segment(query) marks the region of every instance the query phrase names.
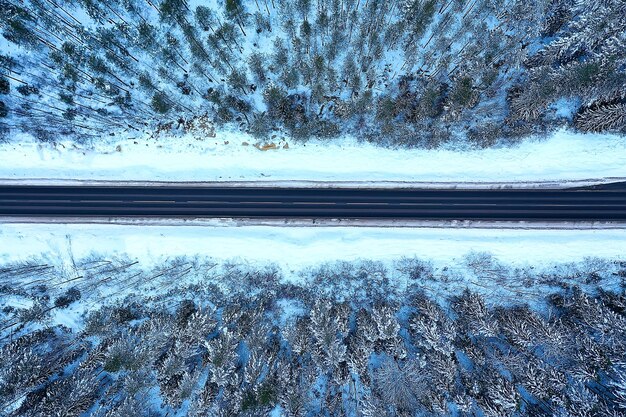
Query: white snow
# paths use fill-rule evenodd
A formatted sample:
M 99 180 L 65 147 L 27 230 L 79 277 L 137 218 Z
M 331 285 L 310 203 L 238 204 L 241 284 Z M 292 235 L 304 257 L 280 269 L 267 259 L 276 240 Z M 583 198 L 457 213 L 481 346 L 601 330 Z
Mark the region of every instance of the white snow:
M 198 255 L 219 260 L 237 260 L 248 263 L 274 263 L 287 273 L 326 262 L 368 259 L 389 262 L 405 256 L 415 256 L 432 261 L 437 266 L 454 265 L 471 252 L 488 252 L 503 262 L 520 266 L 579 261 L 587 257 L 617 259 L 626 255 L 626 229 L 550 230 L 503 229 L 465 229 L 320 227 L 283 227 L 250 226 L 230 227 L 195 226 L 142 226 L 86 224 L 7 224 L 0 224 L 0 262 L 24 260 L 45 254 L 56 260 L 87 257 L 90 253 L 127 255 L 140 260 L 143 265 L 157 264 L 167 258 Z
M 571 120 L 575 114 L 576 110 L 578 109 L 580 105 L 579 100 L 571 99 L 561 98 L 551 106 L 556 109 L 555 117 L 562 117 Z
M 235 132 L 218 132 L 216 137 L 199 140 L 188 137 L 176 137 L 156 139 L 141 138 L 106 139 L 89 147 L 77 147 L 70 143 L 42 144 L 25 137 L 16 138 L 10 143 L 0 144 L 0 181 L 72 180 L 147 181 L 270 181 L 381 182 L 385 181 L 431 183 L 438 187 L 442 183 L 461 184 L 475 182 L 493 183 L 594 181 L 601 182 L 626 179 L 626 137 L 613 135 L 579 134 L 560 130 L 547 139 L 528 139 L 513 147 L 478 150 L 459 150 L 451 149 L 429 150 L 385 149 L 348 138 L 327 143 L 316 141 L 301 144 L 288 142 L 288 149 L 283 149 L 284 141 L 279 143 L 279 149 L 261 151 L 252 146 L 243 146 L 242 142 L 255 143 L 253 138 Z
M 584 285 L 586 274 L 593 270 L 601 273 L 600 283 L 591 283 L 609 289 L 616 289 L 624 280 L 613 273 L 617 261 L 623 261 L 626 250 L 626 229 L 548 230 L 502 229 L 439 229 L 417 228 L 286 227 L 248 226 L 234 227 L 196 226 L 151 226 L 76 224 L 30 224 L 0 223 L 0 264 L 29 260 L 54 266 L 55 272 L 50 286 L 55 297 L 76 284 L 83 295 L 80 301 L 62 309 L 54 309 L 48 322 L 62 324 L 77 331 L 82 329 L 86 312 L 131 296 L 145 301 L 158 300 L 161 294 L 188 294 L 189 286 L 214 281 L 226 294 L 235 290 L 232 282 L 222 277 L 233 268 L 243 271 L 268 269 L 278 272 L 282 282 L 307 287 L 315 280 L 316 274 L 328 265 L 341 276 L 346 273 L 353 278 L 337 281 L 333 287 L 319 287 L 320 297 L 350 297 L 361 292 L 361 282 L 353 276 L 362 268 L 371 272 L 367 279 L 376 280 L 379 265 L 387 271 L 391 288 L 401 290 L 412 284 L 441 301 L 468 288 L 485 294 L 489 304 L 530 303 L 541 310 L 545 295 L 563 285 Z M 126 259 L 139 261 L 128 272 L 111 281 L 99 279 L 95 288 L 89 288 L 90 282 L 68 280 L 85 274 L 83 269 L 72 270 L 73 261 L 89 260 L 91 255 L 96 255 L 94 259 Z M 214 264 L 217 268 L 200 268 L 190 274 L 159 275 L 158 271 L 175 259 L 197 260 L 199 265 Z M 404 258 L 418 258 L 433 266 L 433 276 L 412 282 L 404 268 Z M 284 320 L 302 313 L 298 302 L 280 302 L 280 319 Z M 0 307 L 12 306 L 21 310 L 28 307 L 18 296 L 0 300 Z M 34 322 L 29 329 L 42 325 Z

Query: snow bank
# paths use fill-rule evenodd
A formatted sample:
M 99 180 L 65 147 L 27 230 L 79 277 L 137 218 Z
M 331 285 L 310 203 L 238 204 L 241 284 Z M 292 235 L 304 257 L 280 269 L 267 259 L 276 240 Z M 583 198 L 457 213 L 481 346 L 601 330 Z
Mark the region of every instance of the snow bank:
M 216 137 L 199 140 L 189 137 L 178 137 L 155 139 L 126 137 L 118 140 L 107 140 L 89 147 L 81 148 L 70 143 L 42 144 L 27 138 L 15 138 L 12 143 L 0 144 L 0 181 L 36 180 L 183 181 L 277 181 L 381 182 L 415 182 L 439 186 L 443 183 L 458 184 L 477 182 L 508 184 L 518 182 L 602 182 L 626 179 L 626 138 L 613 135 L 576 134 L 561 130 L 545 140 L 529 139 L 514 147 L 480 150 L 402 150 L 385 149 L 348 139 L 326 143 L 317 141 L 304 144 L 277 142 L 277 149 L 262 151 L 253 146 L 253 138 L 234 132 L 219 132 Z
M 389 262 L 405 256 L 415 256 L 430 260 L 438 267 L 455 264 L 470 252 L 489 252 L 502 262 L 520 266 L 579 261 L 586 257 L 598 257 L 608 259 L 618 259 L 626 254 L 626 229 L 591 230 L 458 229 L 318 227 L 314 228 L 249 226 L 235 227 L 188 226 L 150 226 L 75 224 L 0 224 L 0 262 L 23 260 L 46 253 L 58 259 L 84 258 L 91 253 L 127 255 L 141 260 L 144 266 L 178 256 L 206 256 L 216 259 L 255 263 L 274 263 L 287 273 L 328 262 L 367 259 Z

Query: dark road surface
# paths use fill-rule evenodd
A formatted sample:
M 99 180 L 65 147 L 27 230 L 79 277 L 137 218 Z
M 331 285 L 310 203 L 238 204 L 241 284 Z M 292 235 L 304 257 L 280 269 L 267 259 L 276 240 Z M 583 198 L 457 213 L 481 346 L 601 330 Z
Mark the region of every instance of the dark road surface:
M 357 219 L 361 218 L 439 220 L 582 221 L 626 221 L 626 184 L 622 183 L 583 189 L 487 190 L 376 189 L 253 188 L 229 188 L 165 186 L 142 187 L 138 186 L 111 187 L 95 186 L 0 186 L 0 216 L 24 217 L 147 217 L 182 218 L 186 217 L 270 218 Z

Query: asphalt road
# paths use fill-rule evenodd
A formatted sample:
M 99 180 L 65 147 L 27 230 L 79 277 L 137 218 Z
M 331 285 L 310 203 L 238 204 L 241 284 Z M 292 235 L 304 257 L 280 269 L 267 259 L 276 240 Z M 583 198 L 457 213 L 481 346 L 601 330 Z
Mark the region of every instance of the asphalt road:
M 246 218 L 303 218 L 326 219 L 330 218 L 351 219 L 365 218 L 374 219 L 465 220 L 551 221 L 626 221 L 626 183 L 583 189 L 539 190 L 453 190 L 407 189 L 228 188 L 164 186 L 153 187 L 37 186 L 0 186 L 0 216 L 23 217 L 145 217 L 185 218 L 211 217 Z

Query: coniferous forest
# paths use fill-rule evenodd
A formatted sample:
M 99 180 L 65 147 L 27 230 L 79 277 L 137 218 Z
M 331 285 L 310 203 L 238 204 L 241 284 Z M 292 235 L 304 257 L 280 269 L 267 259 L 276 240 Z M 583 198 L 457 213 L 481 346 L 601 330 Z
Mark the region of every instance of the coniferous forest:
M 81 142 L 129 132 L 233 129 L 252 134 L 261 141 L 281 134 L 297 140 L 334 138 L 347 135 L 385 146 L 422 147 L 461 144 L 483 147 L 519 141 L 530 135 L 540 135 L 564 126 L 583 132 L 626 132 L 626 4 L 621 0 L 249 0 L 204 1 L 173 0 L 1 0 L 0 7 L 0 131 L 5 141 L 15 132 L 27 132 L 46 142 L 62 135 Z
M 626 417 L 626 84 L 626 0 L 0 0 L 0 387 L 0 417 Z
M 74 260 L 72 267 L 44 258 L 6 264 L 0 268 L 0 294 L 5 305 L 0 313 L 2 336 L 0 343 L 0 408 L 6 416 L 328 416 L 522 416 L 621 417 L 626 411 L 626 263 L 590 259 L 547 271 L 511 267 L 484 253 L 467 256 L 461 269 L 452 265 L 440 269 L 419 258 L 403 258 L 390 267 L 371 261 L 329 264 L 303 271 L 295 281 L 278 268 L 216 262 L 210 259 L 178 258 L 149 267 L 127 257 L 107 258 L 96 256 Z

